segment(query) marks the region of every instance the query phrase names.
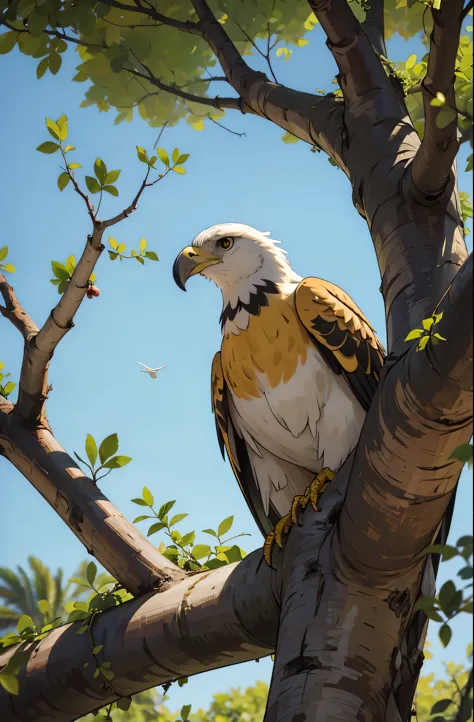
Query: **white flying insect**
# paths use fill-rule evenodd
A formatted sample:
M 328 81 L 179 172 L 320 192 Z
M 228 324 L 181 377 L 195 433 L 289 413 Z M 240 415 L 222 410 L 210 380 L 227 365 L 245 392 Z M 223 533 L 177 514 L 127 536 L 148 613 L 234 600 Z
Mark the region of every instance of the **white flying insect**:
M 162 369 L 163 369 L 167 366 L 166 365 L 159 367 L 155 368 L 151 368 L 137 361 L 136 362 L 137 364 L 143 367 L 141 370 L 142 373 L 148 373 L 151 378 L 156 379 L 157 377 L 157 372 Z

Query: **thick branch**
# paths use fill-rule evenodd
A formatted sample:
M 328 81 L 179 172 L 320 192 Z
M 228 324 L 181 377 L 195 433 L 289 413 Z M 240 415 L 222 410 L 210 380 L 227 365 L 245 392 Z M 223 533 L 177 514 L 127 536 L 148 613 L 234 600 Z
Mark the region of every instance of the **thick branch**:
M 36 324 L 24 310 L 19 302 L 13 289 L 8 282 L 3 274 L 0 273 L 0 293 L 6 306 L 0 306 L 0 313 L 14 325 L 20 331 L 26 342 L 32 334 L 36 334 L 39 330 Z
M 425 118 L 424 137 L 412 164 L 411 173 L 415 188 L 423 194 L 429 196 L 437 196 L 444 190 L 450 178 L 452 166 L 459 147 L 457 124 L 457 113 L 451 109 L 455 108 L 454 73 L 462 21 L 461 17 L 463 0 L 443 0 L 439 10 L 432 9 L 433 25 L 430 41 L 430 50 L 427 73 L 422 83 L 422 90 Z M 440 92 L 450 108 L 430 105 Z
M 366 110 L 366 103 L 362 102 L 365 96 L 369 95 L 368 102 L 372 105 L 373 101 L 372 94 L 376 92 L 387 91 L 392 95 L 391 85 L 383 66 L 376 54 L 368 37 L 355 17 L 346 0 L 308 0 L 309 4 L 319 21 L 327 37 L 327 44 L 335 59 L 340 71 L 340 83 L 346 103 L 357 108 L 357 115 Z M 371 14 L 379 16 L 379 12 L 375 7 Z M 382 0 L 374 0 L 375 4 L 382 3 Z
M 15 408 L 15 416 L 33 424 L 40 419 L 45 398 L 45 388 L 48 365 L 56 347 L 61 340 L 73 326 L 73 319 L 87 291 L 90 277 L 103 249 L 102 240 L 104 229 L 103 224 L 95 223 L 92 235 L 88 237 L 85 249 L 60 300 L 39 332 L 28 340 L 25 346 L 24 356 L 20 378 L 18 401 Z
M 369 9 L 367 10 L 365 19 L 362 24 L 362 28 L 368 37 L 376 53 L 385 57 L 387 56 L 385 41 L 384 6 L 385 0 L 371 0 Z
M 212 669 L 267 656 L 273 651 L 276 639 L 279 610 L 275 601 L 276 590 L 272 588 L 272 575 L 267 565 L 262 563 L 261 552 L 255 552 L 238 564 L 194 575 L 167 591 L 134 600 L 101 614 L 92 625 L 93 643 L 105 645 L 99 656 L 99 661 L 112 661 L 113 687 L 123 697 L 157 685 Z M 42 640 L 19 679 L 20 696 L 9 696 L 0 686 L 0 718 L 12 722 L 69 722 L 118 698 L 102 678 L 92 678 L 95 667 L 86 634 L 77 635 L 77 624 L 57 629 Z M 8 652 L 0 658 L 0 667 L 12 654 Z
M 443 518 L 461 473 L 462 464 L 450 457 L 459 445 L 468 442 L 472 434 L 472 348 L 473 284 L 472 253 L 455 278 L 437 309 L 444 316 L 432 329 L 448 340 L 434 344 L 431 339 L 424 350 L 417 351 L 418 340 L 406 343 L 407 351 L 393 364 L 388 364 L 367 417 L 356 456 L 344 508 L 341 516 L 338 543 L 342 566 L 351 569 L 354 578 L 374 587 L 382 586 L 395 576 L 407 574 L 421 558 Z
M 183 573 L 163 556 L 138 531 L 109 501 L 91 480 L 86 477 L 49 431 L 44 429 L 29 431 L 16 422 L 12 404 L 0 398 L 0 451 L 31 483 L 54 509 L 91 554 L 127 589 L 135 595 L 156 588 L 164 588 L 172 582 L 183 578 Z

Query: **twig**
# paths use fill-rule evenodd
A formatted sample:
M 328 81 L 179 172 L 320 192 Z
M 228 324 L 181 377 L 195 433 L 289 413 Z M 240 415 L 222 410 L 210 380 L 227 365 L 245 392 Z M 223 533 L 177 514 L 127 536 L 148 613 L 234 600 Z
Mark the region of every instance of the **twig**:
M 437 197 L 448 184 L 452 168 L 459 146 L 457 127 L 457 113 L 452 111 L 452 119 L 447 118 L 448 122 L 440 122 L 447 109 L 444 105 L 432 106 L 431 101 L 439 92 L 443 95 L 448 106 L 455 107 L 454 74 L 459 39 L 462 23 L 461 16 L 463 0 L 443 0 L 439 10 L 432 10 L 433 28 L 430 39 L 430 49 L 427 73 L 421 84 L 425 117 L 425 130 L 422 142 L 411 165 L 411 177 L 416 190 L 427 196 Z
M 142 61 L 139 61 L 146 69 L 149 74 L 147 75 L 133 68 L 123 68 L 123 70 L 130 73 L 136 77 L 146 80 L 159 89 L 174 95 L 190 102 L 214 107 L 219 109 L 223 108 L 236 109 L 241 111 L 241 103 L 240 98 L 222 97 L 217 96 L 213 99 L 208 97 L 195 95 L 188 93 L 175 85 L 167 85 L 163 83 L 158 79 L 154 77 L 151 71 L 144 65 Z
M 267 53 L 265 53 L 260 49 L 256 43 L 247 32 L 243 29 L 239 23 L 235 20 L 234 22 L 242 33 L 261 57 L 265 59 L 268 65 L 271 74 L 275 82 L 278 83 L 277 79 L 272 66 L 270 56 L 270 52 L 274 45 L 272 46 L 270 45 L 271 39 L 271 33 L 269 23 L 267 25 L 268 34 L 267 49 Z
M 462 22 L 466 18 L 473 7 L 473 0 L 470 0 L 464 8 L 461 14 L 461 18 Z
M 123 10 L 127 12 L 136 13 L 147 16 L 164 24 L 184 32 L 198 34 L 198 24 L 188 21 L 181 21 L 166 16 L 158 12 L 154 7 L 150 5 L 146 8 L 142 5 L 131 6 L 117 1 L 118 0 L 101 0 L 102 3 L 111 7 Z
M 38 332 L 38 327 L 28 314 L 24 311 L 16 296 L 14 290 L 10 285 L 3 274 L 0 272 L 0 293 L 3 298 L 5 306 L 0 306 L 0 313 L 16 327 L 27 341 L 30 336 Z
M 75 191 L 84 201 L 89 215 L 94 226 L 97 221 L 97 213 L 99 209 L 95 212 L 93 206 L 90 201 L 89 197 L 82 191 L 77 182 L 74 176 L 74 174 L 69 168 L 66 156 L 61 143 L 60 148 L 61 152 L 65 165 L 65 171 L 68 175 L 70 179 Z
M 238 137 L 246 137 L 246 133 L 245 132 L 239 133 L 228 128 L 222 124 L 215 120 L 210 116 L 208 114 L 207 118 L 213 122 L 215 124 L 226 131 Z

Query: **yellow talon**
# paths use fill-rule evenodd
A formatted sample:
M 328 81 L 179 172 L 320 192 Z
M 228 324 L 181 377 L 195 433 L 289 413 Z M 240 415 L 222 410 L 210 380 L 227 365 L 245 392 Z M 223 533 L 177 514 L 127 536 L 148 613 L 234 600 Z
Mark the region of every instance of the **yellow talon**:
M 294 497 L 291 508 L 290 513 L 281 518 L 275 527 L 273 531 L 268 534 L 264 542 L 263 553 L 264 558 L 268 565 L 271 566 L 271 557 L 273 545 L 276 542 L 279 547 L 283 549 L 283 536 L 289 532 L 291 525 L 296 523 L 297 519 L 297 510 L 299 506 L 304 510 L 310 501 L 315 511 L 318 511 L 317 503 L 322 494 L 326 491 L 335 474 L 332 470 L 326 467 L 319 472 L 311 484 L 306 489 L 303 495 L 298 495 Z
M 297 510 L 300 505 L 304 509 L 308 503 L 308 498 L 304 495 L 299 495 L 294 497 L 292 504 L 291 511 L 291 522 L 294 524 L 297 520 Z
M 291 515 L 289 514 L 281 518 L 276 525 L 274 530 L 275 536 L 275 540 L 279 547 L 283 549 L 283 544 L 282 540 L 283 534 L 288 533 L 291 525 Z

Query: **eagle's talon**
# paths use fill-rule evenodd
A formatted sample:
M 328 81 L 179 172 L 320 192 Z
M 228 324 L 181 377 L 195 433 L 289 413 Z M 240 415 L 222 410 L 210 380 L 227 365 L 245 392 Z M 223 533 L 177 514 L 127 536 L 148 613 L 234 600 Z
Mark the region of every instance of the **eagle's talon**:
M 271 557 L 272 549 L 275 538 L 275 532 L 273 531 L 266 536 L 263 548 L 263 555 L 266 562 L 271 567 Z
M 291 515 L 287 514 L 279 520 L 275 527 L 274 531 L 275 535 L 275 541 L 280 548 L 283 548 L 283 541 L 282 539 L 283 535 L 289 532 L 291 525 Z
M 291 510 L 291 521 L 294 525 L 297 520 L 297 510 L 300 506 L 303 510 L 307 505 L 309 500 L 306 495 L 296 495 L 293 500 Z

